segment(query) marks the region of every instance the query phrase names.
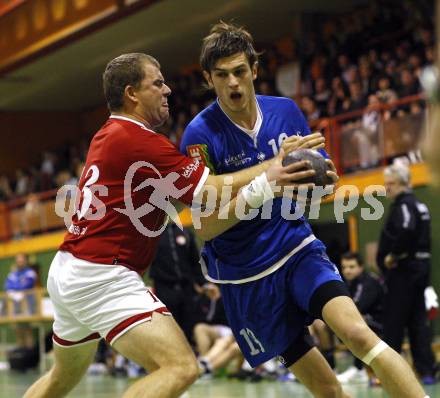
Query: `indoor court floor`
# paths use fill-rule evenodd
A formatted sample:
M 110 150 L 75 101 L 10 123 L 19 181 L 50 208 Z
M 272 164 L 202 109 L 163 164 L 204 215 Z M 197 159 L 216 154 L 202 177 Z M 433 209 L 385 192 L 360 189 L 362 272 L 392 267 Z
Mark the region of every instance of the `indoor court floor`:
M 185 398 L 273 398 L 286 397 L 305 398 L 311 396 L 299 383 L 291 382 L 263 381 L 256 383 L 237 381 L 224 378 L 218 378 L 211 380 L 200 380 L 192 386 Z M 114 398 L 121 397 L 129 382 L 125 379 L 114 378 L 110 376 L 86 376 L 68 397 L 73 398 Z M 23 374 L 7 371 L 0 371 L 0 398 L 21 398 L 27 388 L 40 374 L 36 371 L 28 372 Z M 365 384 L 347 385 L 346 390 L 354 398 L 383 398 L 388 397 L 380 387 L 370 388 Z M 426 388 L 431 398 L 440 398 L 440 384 Z

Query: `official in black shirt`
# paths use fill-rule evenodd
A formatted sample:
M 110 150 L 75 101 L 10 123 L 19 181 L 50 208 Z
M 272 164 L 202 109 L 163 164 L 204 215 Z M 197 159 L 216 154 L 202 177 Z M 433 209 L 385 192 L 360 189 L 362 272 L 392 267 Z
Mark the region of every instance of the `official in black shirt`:
M 186 228 L 182 231 L 175 223 L 169 222 L 160 239 L 157 252 L 150 268 L 149 276 L 152 280 L 156 295 L 164 302 L 185 334 L 188 340 L 192 341 L 192 335 L 195 324 L 204 321 L 209 310 L 209 300 L 203 293 L 203 287 L 207 282 L 202 274 L 199 262 L 199 254 L 194 235 L 191 230 Z
M 394 164 L 385 169 L 384 175 L 387 197 L 393 201 L 381 233 L 377 258 L 378 265 L 385 275 L 387 290 L 384 312 L 384 340 L 396 351 L 400 353 L 406 327 L 408 332 L 412 355 L 415 367 L 425 384 L 432 384 L 435 360 L 431 347 L 431 334 L 429 330 L 424 298 L 424 290 L 430 283 L 431 238 L 429 210 L 426 205 L 418 200 L 410 188 L 410 175 L 408 167 L 402 164 Z

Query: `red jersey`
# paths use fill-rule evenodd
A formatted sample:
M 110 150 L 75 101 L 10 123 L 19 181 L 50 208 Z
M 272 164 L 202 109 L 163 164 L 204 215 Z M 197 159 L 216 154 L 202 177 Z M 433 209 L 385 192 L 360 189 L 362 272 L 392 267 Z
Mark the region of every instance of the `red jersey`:
M 139 122 L 125 117 L 111 116 L 104 126 L 96 133 L 91 142 L 85 166 L 78 186 L 81 193 L 78 208 L 62 244 L 60 250 L 69 252 L 80 259 L 103 264 L 121 264 L 140 273 L 144 272 L 152 260 L 165 220 L 166 212 L 170 215 L 177 214 L 169 199 L 171 197 L 189 205 L 200 190 L 209 174 L 209 169 L 202 164 L 181 154 L 167 138 L 148 129 Z

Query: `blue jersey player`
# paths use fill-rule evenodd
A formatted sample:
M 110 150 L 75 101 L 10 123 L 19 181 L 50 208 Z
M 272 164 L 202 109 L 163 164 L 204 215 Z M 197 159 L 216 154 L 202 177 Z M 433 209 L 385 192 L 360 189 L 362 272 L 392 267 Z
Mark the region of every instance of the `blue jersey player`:
M 421 398 L 426 396 L 406 362 L 369 329 L 350 298 L 336 268 L 329 260 L 325 252 L 325 246 L 314 236 L 308 223 L 304 218 L 288 219 L 281 210 L 282 198 L 267 195 L 261 200 L 262 194 L 268 189 L 264 174 L 241 191 L 249 208 L 260 209 L 258 216 L 241 219 L 230 208 L 226 211 L 227 217 L 205 217 L 196 231 L 206 242 L 202 254 L 202 263 L 208 280 L 220 284 L 225 307 L 231 328 L 247 360 L 253 366 L 277 356 L 316 397 L 347 397 L 324 358 L 309 342 L 305 327 L 315 318 L 322 319 L 356 356 L 372 367 L 391 397 Z M 278 154 L 283 142 L 296 142 L 296 146 L 307 140 L 310 130 L 300 110 L 291 99 L 255 95 L 253 83 L 257 76 L 257 54 L 253 47 L 251 35 L 242 28 L 222 22 L 214 26 L 203 42 L 200 58 L 204 76 L 209 86 L 215 90 L 218 99 L 196 116 L 186 128 L 180 148 L 189 155 L 204 160 L 215 174 L 231 173 L 257 164 Z M 228 205 L 237 206 L 239 196 Z M 336 173 L 328 172 L 329 176 L 336 180 Z

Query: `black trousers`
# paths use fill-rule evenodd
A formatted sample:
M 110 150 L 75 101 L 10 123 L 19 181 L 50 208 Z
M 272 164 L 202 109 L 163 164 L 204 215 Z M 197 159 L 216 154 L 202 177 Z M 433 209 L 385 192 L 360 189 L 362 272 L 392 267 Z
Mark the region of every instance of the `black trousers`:
M 435 360 L 431 345 L 432 339 L 431 333 L 428 322 L 424 298 L 424 290 L 428 284 L 429 280 L 429 265 L 422 262 L 414 262 L 403 267 L 399 265 L 397 268 L 390 271 L 387 277 L 387 285 L 388 291 L 385 298 L 384 325 L 384 340 L 396 351 L 400 353 L 406 329 L 407 330 L 409 339 L 411 352 L 415 367 L 420 376 L 432 375 L 434 371 Z
M 156 281 L 154 286 L 156 294 L 161 301 L 165 304 L 172 314 L 178 325 L 180 326 L 188 340 L 193 344 L 193 331 L 196 324 L 205 321 L 205 316 L 201 308 L 201 298 L 190 285 L 186 285 L 163 283 Z

